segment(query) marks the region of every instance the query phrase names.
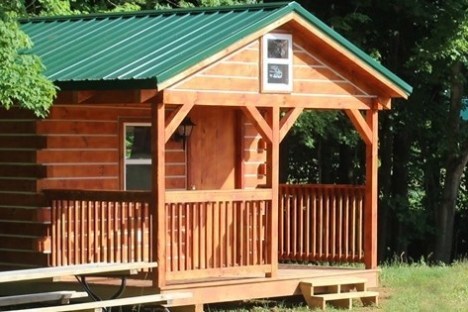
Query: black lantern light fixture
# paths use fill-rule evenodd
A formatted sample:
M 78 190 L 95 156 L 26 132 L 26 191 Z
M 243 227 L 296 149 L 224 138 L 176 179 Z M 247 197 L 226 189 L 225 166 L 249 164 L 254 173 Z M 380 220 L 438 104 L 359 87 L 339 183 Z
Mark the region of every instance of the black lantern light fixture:
M 186 141 L 190 136 L 195 125 L 191 120 L 189 117 L 185 117 L 181 124 L 178 126 L 175 139 L 178 140 L 182 140 L 183 144 L 184 149 Z

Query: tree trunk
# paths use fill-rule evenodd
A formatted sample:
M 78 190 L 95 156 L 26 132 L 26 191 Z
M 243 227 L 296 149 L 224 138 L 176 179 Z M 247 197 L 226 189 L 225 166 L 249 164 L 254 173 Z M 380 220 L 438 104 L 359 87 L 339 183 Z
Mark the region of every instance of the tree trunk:
M 440 261 L 446 263 L 450 263 L 452 255 L 453 240 L 454 224 L 454 220 L 456 208 L 456 202 L 460 184 L 464 169 L 468 162 L 468 147 L 466 147 L 463 157 L 460 157 L 457 162 L 454 162 L 449 165 L 447 169 L 442 201 L 441 205 L 436 214 L 436 224 L 437 230 L 436 237 L 436 241 L 434 253 L 436 261 Z
M 463 95 L 463 65 L 459 62 L 455 62 L 451 67 L 451 92 L 450 107 L 446 134 L 447 149 L 446 174 L 442 197 L 442 202 L 436 212 L 436 233 L 435 248 L 434 252 L 435 260 L 447 263 L 451 261 L 453 242 L 453 230 L 456 207 L 456 201 L 460 184 L 464 169 L 468 161 L 468 141 L 464 143 L 460 150 L 460 114 L 462 105 L 461 103 Z

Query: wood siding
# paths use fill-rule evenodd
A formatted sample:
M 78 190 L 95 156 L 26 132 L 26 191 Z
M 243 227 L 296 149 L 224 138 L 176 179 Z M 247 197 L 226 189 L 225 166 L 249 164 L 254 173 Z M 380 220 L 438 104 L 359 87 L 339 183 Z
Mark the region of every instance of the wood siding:
M 40 253 L 48 248 L 42 239 L 47 233 L 48 213 L 43 196 L 36 192 L 38 181 L 47 174 L 44 167 L 36 163 L 36 152 L 47 144 L 44 137 L 36 133 L 36 119 L 32 113 L 17 109 L 5 110 L 0 108 L 0 270 L 16 267 L 26 267 L 47 264 L 47 256 Z
M 215 92 L 226 95 L 231 94 L 259 94 L 261 81 L 261 59 L 260 40 L 256 40 L 229 55 L 169 88 L 170 89 L 189 93 L 202 91 L 209 92 Z M 319 53 L 315 53 L 302 45 L 300 40 L 296 43 L 293 35 L 293 90 L 290 95 L 299 95 L 326 101 L 334 101 L 347 98 L 361 98 L 366 99 L 376 97 L 367 92 L 365 87 L 359 85 L 343 75 L 322 59 Z

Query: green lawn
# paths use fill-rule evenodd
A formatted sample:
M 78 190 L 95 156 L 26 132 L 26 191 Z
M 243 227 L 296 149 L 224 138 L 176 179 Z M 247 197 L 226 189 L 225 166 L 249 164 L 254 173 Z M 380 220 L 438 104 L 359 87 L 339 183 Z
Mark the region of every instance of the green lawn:
M 358 301 L 353 311 L 366 311 L 415 312 L 419 311 L 438 312 L 468 312 L 468 261 L 454 263 L 450 266 L 430 266 L 423 264 L 408 265 L 404 264 L 396 264 L 381 267 L 381 286 L 378 290 L 380 294 L 380 307 L 358 307 Z M 299 312 L 310 311 L 298 297 L 296 300 L 262 301 L 237 303 L 230 305 L 208 307 L 207 311 L 244 312 L 248 311 L 259 312 L 273 311 L 280 312 Z M 326 311 L 341 311 L 330 308 Z

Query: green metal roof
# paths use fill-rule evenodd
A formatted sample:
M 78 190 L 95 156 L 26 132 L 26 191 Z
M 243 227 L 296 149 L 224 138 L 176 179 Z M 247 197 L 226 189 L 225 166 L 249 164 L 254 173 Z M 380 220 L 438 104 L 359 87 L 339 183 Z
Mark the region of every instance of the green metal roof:
M 322 22 L 295 2 L 289 3 L 273 3 L 256 5 L 166 10 L 56 17 L 21 19 L 22 28 L 30 37 L 34 43 L 32 52 L 40 56 L 46 68 L 45 75 L 64 88 L 106 88 L 110 86 L 152 88 L 231 45 L 252 33 L 258 31 L 286 15 L 293 12 L 297 13 L 314 26 L 372 67 L 406 93 L 410 94 L 413 88 Z

